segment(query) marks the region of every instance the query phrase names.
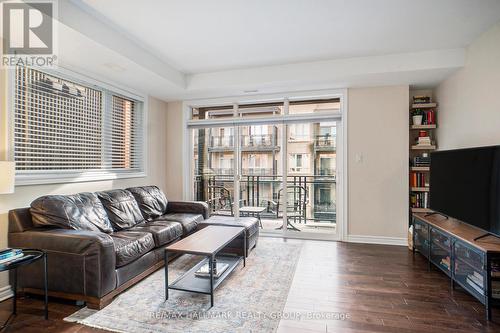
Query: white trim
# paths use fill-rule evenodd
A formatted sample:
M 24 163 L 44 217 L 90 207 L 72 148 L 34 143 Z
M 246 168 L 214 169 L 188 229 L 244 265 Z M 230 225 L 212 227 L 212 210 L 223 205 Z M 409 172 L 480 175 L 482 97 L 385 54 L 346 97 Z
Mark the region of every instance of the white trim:
M 12 289 L 10 285 L 6 285 L 8 286 L 1 287 L 0 290 L 0 302 L 10 298 L 14 296 Z
M 229 97 L 212 98 L 204 99 L 196 99 L 186 100 L 184 103 L 188 106 L 194 108 L 200 107 L 221 106 L 229 106 L 235 103 L 242 104 L 252 104 L 276 102 L 282 102 L 286 97 L 291 101 L 337 98 L 341 98 L 344 94 L 346 90 L 344 89 L 327 89 L 325 90 L 302 91 L 292 92 L 288 92 L 269 94 L 249 95 Z M 191 117 L 187 118 L 191 120 Z
M 99 78 L 92 78 L 81 73 L 60 66 L 56 69 L 39 68 L 32 66 L 33 69 L 87 86 L 92 87 L 100 91 L 105 90 L 123 97 L 132 99 L 141 103 L 142 111 L 142 148 L 143 152 L 142 161 L 142 170 L 135 172 L 124 172 L 109 170 L 103 170 L 84 172 L 67 173 L 67 175 L 58 174 L 54 176 L 49 173 L 16 174 L 15 186 L 68 183 L 73 183 L 95 181 L 102 181 L 118 179 L 139 178 L 145 177 L 150 173 L 148 160 L 149 156 L 149 134 L 148 130 L 149 108 L 149 100 L 146 94 L 136 91 L 132 91 L 128 88 L 116 84 L 103 81 Z M 9 127 L 6 135 L 7 145 L 7 156 L 9 160 L 14 161 L 14 124 L 13 107 L 15 95 L 15 69 L 10 68 L 7 73 L 8 87 L 6 118 Z M 102 103 L 105 104 L 104 97 Z
M 408 246 L 407 238 L 390 237 L 380 236 L 355 235 L 348 235 L 346 241 L 352 243 L 378 244 L 383 245 L 389 245 Z
M 183 172 L 184 172 L 182 176 L 183 180 L 183 195 L 182 193 L 183 200 L 191 200 L 193 197 L 193 189 L 194 181 L 191 176 L 193 173 L 193 166 L 191 162 L 192 157 L 194 153 L 194 149 L 192 139 L 191 130 L 187 126 L 187 122 L 191 115 L 191 107 L 182 102 L 182 105 L 182 160 Z
M 268 124 L 286 123 L 288 124 L 293 123 L 316 122 L 336 120 L 342 118 L 342 112 L 323 112 L 321 113 L 295 114 L 288 114 L 267 116 L 256 118 L 245 118 L 237 117 L 239 118 L 216 119 L 190 120 L 187 121 L 187 127 L 192 128 L 226 127 L 243 125 Z
M 115 173 L 89 173 L 87 174 L 83 173 L 80 175 L 75 177 L 76 173 L 67 176 L 67 177 L 59 175 L 53 178 L 46 175 L 44 176 L 36 174 L 32 175 L 16 175 L 15 185 L 18 186 L 37 185 L 48 184 L 73 183 L 100 181 L 113 180 L 117 179 L 140 178 L 148 176 L 146 170 L 144 172 L 124 173 L 125 174 Z
M 288 188 L 288 134 L 288 127 L 284 124 L 282 124 L 280 129 L 281 137 L 281 149 L 280 156 L 282 168 L 281 172 L 282 176 L 282 196 L 283 194 L 282 203 L 282 207 L 285 207 L 282 210 L 282 223 L 281 236 L 286 237 L 288 230 L 288 218 L 287 214 L 288 200 L 287 188 Z M 289 99 L 285 97 L 283 105 L 283 110 L 284 116 L 289 116 Z M 277 209 L 277 215 L 279 215 L 279 209 Z
M 348 181 L 347 162 L 348 158 L 347 139 L 348 89 L 329 89 L 329 90 L 303 91 L 285 93 L 245 96 L 226 97 L 205 99 L 187 100 L 182 103 L 183 119 L 183 170 L 188 171 L 183 176 L 183 198 L 188 201 L 193 199 L 192 159 L 193 153 L 192 136 L 188 134 L 194 128 L 199 128 L 215 126 L 223 126 L 250 125 L 254 123 L 262 124 L 264 122 L 274 123 L 317 122 L 325 119 L 340 121 L 341 126 L 340 130 L 342 139 L 341 154 L 343 158 L 337 165 L 338 198 L 342 197 L 341 201 L 337 206 L 337 232 L 333 234 L 326 234 L 320 235 L 304 232 L 299 235 L 295 235 L 285 230 L 280 234 L 287 237 L 329 240 L 347 240 L 348 224 L 348 194 L 347 187 Z M 265 117 L 244 119 L 239 117 L 219 120 L 215 119 L 195 120 L 191 119 L 192 108 L 212 106 L 221 106 L 239 104 L 274 102 L 283 102 L 287 99 L 293 101 L 321 99 L 328 99 L 331 98 L 340 98 L 340 112 L 329 112 L 309 114 L 297 114 L 291 115 L 285 114 Z M 284 161 L 286 163 L 286 155 Z
M 337 167 L 337 180 L 341 184 L 336 186 L 339 191 L 337 194 L 341 201 L 341 203 L 337 205 L 340 209 L 337 215 L 337 229 L 338 239 L 342 241 L 347 239 L 349 222 L 348 215 L 348 211 L 349 207 L 348 202 L 348 194 L 349 196 L 348 185 L 349 176 L 348 169 L 348 120 L 349 116 L 348 107 L 348 90 L 344 88 L 341 100 L 341 110 L 343 115 L 340 128 L 341 132 L 340 137 L 342 141 L 339 147 L 342 149 L 341 154 L 337 154 L 335 158 L 342 158 L 341 163 L 337 164 L 341 166 L 340 171 Z
M 289 232 L 284 235 L 282 232 L 264 231 L 261 230 L 259 237 L 285 238 L 292 239 L 312 240 L 323 241 L 338 241 L 335 236 L 336 235 L 331 233 L 297 232 Z

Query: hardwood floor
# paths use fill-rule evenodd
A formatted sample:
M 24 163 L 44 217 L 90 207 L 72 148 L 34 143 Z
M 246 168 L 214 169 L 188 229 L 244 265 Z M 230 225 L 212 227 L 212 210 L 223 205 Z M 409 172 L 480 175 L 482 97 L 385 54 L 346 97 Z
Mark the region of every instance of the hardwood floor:
M 448 278 L 436 269 L 429 272 L 426 260 L 417 253 L 414 258 L 409 250 L 403 247 L 329 242 L 274 239 L 278 242 L 304 242 L 303 248 L 284 310 L 285 316 L 300 312 L 304 316 L 324 316 L 311 319 L 281 319 L 278 329 L 278 333 L 351 332 L 488 332 L 500 332 L 500 309 L 494 309 L 493 318 L 496 322 L 486 322 L 483 305 L 458 288 L 452 292 Z M 70 302 L 50 301 L 49 321 L 43 320 L 43 303 L 40 299 L 27 297 L 20 300 L 18 304 L 18 315 L 4 332 L 95 332 L 100 331 L 77 324 L 64 322 L 63 318 L 80 308 Z M 0 320 L 4 320 L 8 317 L 12 302 L 8 300 L 0 303 Z M 331 317 L 338 313 L 348 317 L 344 320 L 336 320 Z

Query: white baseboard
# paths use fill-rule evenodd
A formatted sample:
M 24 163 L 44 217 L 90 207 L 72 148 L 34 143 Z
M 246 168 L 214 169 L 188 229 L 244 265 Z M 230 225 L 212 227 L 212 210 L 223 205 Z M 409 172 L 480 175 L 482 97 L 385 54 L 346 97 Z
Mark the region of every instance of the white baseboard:
M 345 241 L 355 243 L 379 244 L 384 245 L 391 245 L 408 246 L 407 238 L 377 236 L 355 235 L 348 235 Z
M 8 285 L 1 288 L 0 289 L 0 302 L 12 297 L 13 297 L 13 293 L 12 289 L 10 285 Z

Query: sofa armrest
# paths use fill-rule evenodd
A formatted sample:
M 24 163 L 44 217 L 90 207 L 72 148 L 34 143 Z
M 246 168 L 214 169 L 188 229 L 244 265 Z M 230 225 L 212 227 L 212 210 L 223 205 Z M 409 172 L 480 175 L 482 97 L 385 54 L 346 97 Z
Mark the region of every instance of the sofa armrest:
M 167 213 L 187 213 L 202 214 L 205 220 L 209 217 L 209 208 L 207 203 L 202 201 L 168 201 L 167 209 Z
M 48 260 L 49 290 L 95 297 L 100 297 L 110 292 L 116 287 L 114 242 L 108 234 L 97 232 L 66 229 L 44 229 L 36 230 L 32 229 L 28 231 L 9 233 L 8 237 L 9 247 L 18 248 L 32 248 L 44 250 L 47 254 Z M 29 274 L 22 274 L 23 278 L 20 282 L 21 287 L 38 288 L 43 281 L 41 265 L 29 265 L 25 268 L 30 271 Z

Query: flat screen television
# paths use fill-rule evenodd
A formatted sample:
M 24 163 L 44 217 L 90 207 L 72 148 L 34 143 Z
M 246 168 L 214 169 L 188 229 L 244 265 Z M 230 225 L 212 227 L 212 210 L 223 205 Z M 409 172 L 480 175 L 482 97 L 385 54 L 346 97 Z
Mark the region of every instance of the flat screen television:
M 500 236 L 500 146 L 485 147 L 440 151 L 431 153 L 429 208 L 435 211 L 462 221 L 480 228 L 489 233 Z

